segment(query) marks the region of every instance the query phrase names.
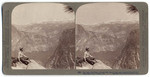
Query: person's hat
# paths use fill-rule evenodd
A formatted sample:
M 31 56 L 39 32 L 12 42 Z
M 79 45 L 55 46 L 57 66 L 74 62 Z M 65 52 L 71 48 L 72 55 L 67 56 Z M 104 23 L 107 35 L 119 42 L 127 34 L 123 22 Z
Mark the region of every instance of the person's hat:
M 20 48 L 20 51 L 23 51 L 23 48 Z
M 86 51 L 89 51 L 89 48 L 86 48 Z

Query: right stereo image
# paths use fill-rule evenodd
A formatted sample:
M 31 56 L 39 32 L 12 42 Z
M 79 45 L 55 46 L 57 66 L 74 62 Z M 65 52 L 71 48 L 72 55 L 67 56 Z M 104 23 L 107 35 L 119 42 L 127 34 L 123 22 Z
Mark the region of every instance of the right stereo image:
M 89 4 L 85 4 L 81 6 L 77 9 L 75 24 L 76 22 L 75 39 L 75 43 L 76 51 L 75 49 L 76 57 L 76 69 L 138 69 L 140 65 L 140 55 L 140 46 L 139 44 L 140 40 L 140 36 L 139 31 L 140 33 L 139 24 L 139 14 L 138 9 L 134 6 L 129 4 L 123 3 L 91 3 Z

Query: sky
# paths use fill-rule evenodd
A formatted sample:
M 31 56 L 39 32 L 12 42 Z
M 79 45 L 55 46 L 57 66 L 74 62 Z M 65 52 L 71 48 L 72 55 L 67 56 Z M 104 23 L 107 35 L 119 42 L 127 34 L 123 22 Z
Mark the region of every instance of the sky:
M 27 4 L 22 4 L 15 7 L 12 12 L 12 25 L 28 25 L 38 23 L 53 21 L 74 21 L 75 15 L 74 17 L 74 13 L 71 13 L 65 12 L 64 7 L 66 7 L 62 4 L 56 3 L 25 3 Z
M 15 7 L 12 12 L 12 25 L 28 25 L 38 23 L 53 21 L 70 21 L 71 19 L 73 22 L 75 18 L 75 17 L 74 13 L 71 13 L 65 12 L 64 7 L 66 7 L 62 4 L 56 3 L 25 3 L 27 4 L 22 4 Z M 126 4 L 122 3 L 89 3 L 91 4 L 86 4 L 81 6 L 77 9 L 76 16 L 76 20 L 75 22 L 78 24 L 86 24 L 90 25 L 91 24 L 95 24 L 104 22 L 117 21 L 139 21 L 139 13 L 133 14 L 127 12 L 127 8 Z
M 86 4 L 79 7 L 76 14 L 76 23 L 78 24 L 82 24 L 89 25 L 101 23 L 116 21 L 139 21 L 139 15 L 138 13 L 134 14 L 128 13 L 126 4 L 122 3 L 92 3 L 90 4 Z

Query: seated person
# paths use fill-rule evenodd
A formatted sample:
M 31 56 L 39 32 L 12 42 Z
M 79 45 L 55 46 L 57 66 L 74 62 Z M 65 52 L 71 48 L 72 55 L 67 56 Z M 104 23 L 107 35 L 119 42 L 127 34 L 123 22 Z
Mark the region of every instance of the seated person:
M 92 65 L 94 65 L 96 60 L 94 60 L 96 59 L 92 57 L 94 56 L 91 56 L 89 52 L 89 48 L 86 48 L 86 51 L 84 53 L 84 58 L 85 62 L 87 62 Z
M 19 62 L 21 62 L 26 65 L 28 65 L 30 61 L 28 57 L 24 55 L 23 50 L 23 48 L 20 48 L 20 51 L 18 53 L 18 58 Z

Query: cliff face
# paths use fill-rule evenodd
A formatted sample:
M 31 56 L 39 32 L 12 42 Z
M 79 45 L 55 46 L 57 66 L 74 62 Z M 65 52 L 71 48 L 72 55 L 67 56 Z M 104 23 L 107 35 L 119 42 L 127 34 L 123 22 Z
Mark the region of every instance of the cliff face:
M 113 68 L 120 69 L 135 69 L 139 68 L 140 61 L 139 54 L 140 49 L 139 42 L 139 30 L 137 29 L 132 31 L 131 31 L 127 39 L 126 44 L 121 53 L 120 57 L 118 57 L 118 59 L 116 63 L 115 63 Z
M 75 63 L 75 28 L 71 28 L 73 29 L 68 29 L 63 31 L 61 36 L 60 37 L 58 45 L 55 51 L 52 56 L 52 58 L 51 56 L 46 64 L 47 69 L 48 68 L 57 69 L 74 69 L 75 65 L 74 67 Z

